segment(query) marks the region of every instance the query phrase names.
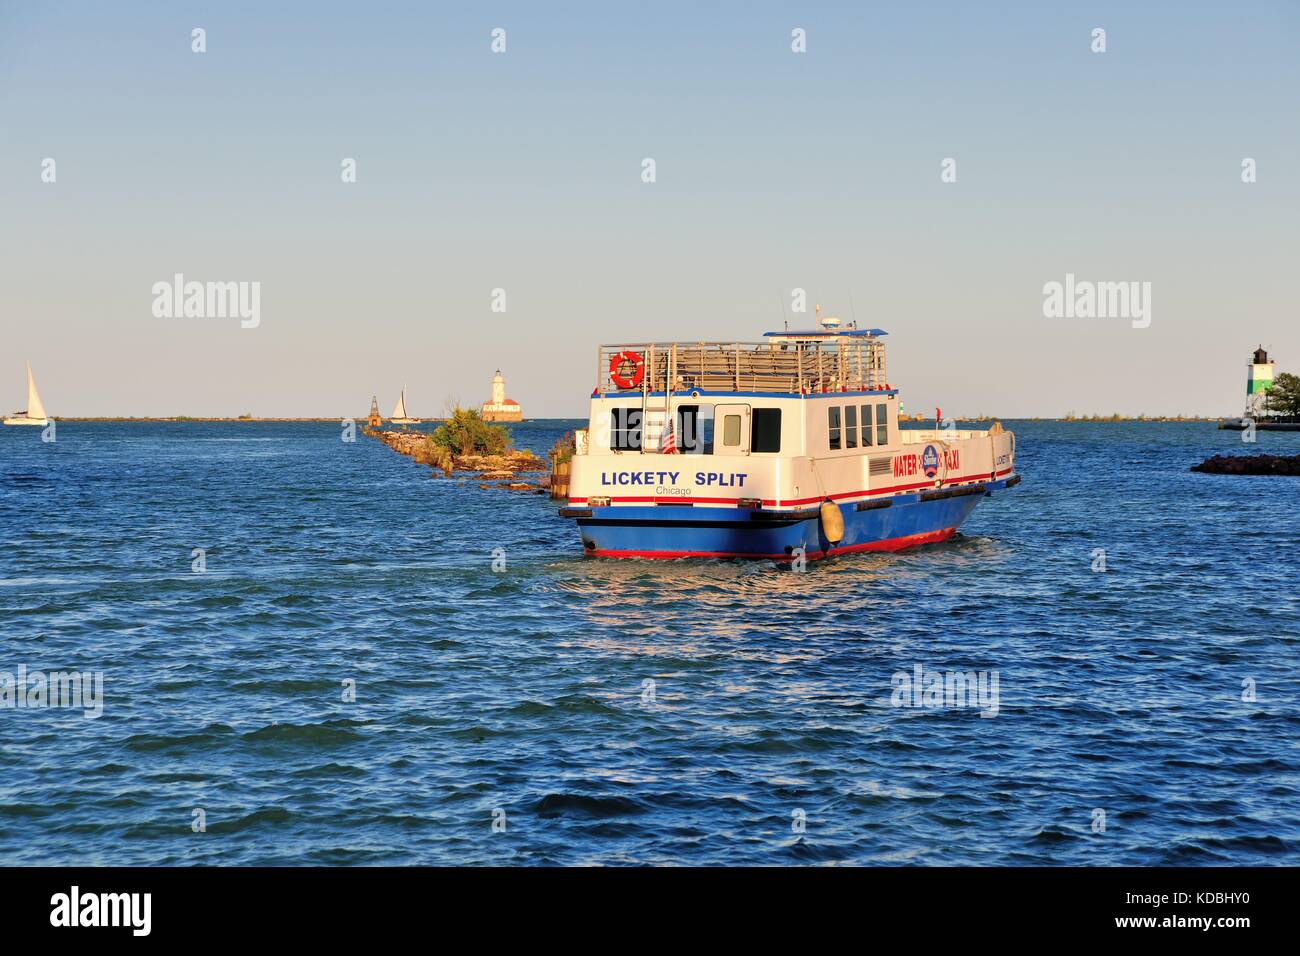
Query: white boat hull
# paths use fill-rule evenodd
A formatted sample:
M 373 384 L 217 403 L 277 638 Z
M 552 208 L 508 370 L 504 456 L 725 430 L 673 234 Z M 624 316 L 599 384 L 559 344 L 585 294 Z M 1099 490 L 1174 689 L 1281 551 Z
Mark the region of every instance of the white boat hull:
M 50 423 L 50 419 L 46 418 L 29 418 L 25 416 L 16 416 L 14 417 L 8 417 L 3 420 L 3 424 L 7 426 L 18 426 L 25 425 L 42 427 Z

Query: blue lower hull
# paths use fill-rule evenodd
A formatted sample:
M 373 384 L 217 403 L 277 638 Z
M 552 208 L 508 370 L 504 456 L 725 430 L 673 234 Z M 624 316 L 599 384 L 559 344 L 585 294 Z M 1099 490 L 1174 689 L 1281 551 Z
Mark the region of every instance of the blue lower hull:
M 801 509 L 798 513 L 703 507 L 657 506 L 620 506 L 579 509 L 577 520 L 586 553 L 597 556 L 666 558 L 689 557 L 732 557 L 789 560 L 801 553 L 809 560 L 840 553 L 874 550 L 890 551 L 944 540 L 951 536 L 983 497 L 985 491 L 1005 486 L 1005 479 L 979 486 L 903 495 L 839 505 L 844 527 L 842 540 L 832 544 L 825 536 L 816 509 Z

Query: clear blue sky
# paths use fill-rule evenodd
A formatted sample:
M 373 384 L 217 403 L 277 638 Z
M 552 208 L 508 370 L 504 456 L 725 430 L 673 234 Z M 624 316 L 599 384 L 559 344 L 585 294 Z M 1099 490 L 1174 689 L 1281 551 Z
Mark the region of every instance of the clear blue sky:
M 497 366 L 530 417 L 583 415 L 599 341 L 750 338 L 782 324 L 781 301 L 797 286 L 830 311 L 890 330 L 890 374 L 911 410 L 1001 414 L 1240 412 L 1248 354 L 1262 341 L 1285 369 L 1300 372 L 1296 282 L 1300 220 L 1300 3 L 1236 3 L 614 4 L 0 3 L 0 407 L 22 407 L 23 358 L 30 358 L 51 414 L 362 415 L 376 392 L 385 413 L 406 381 L 413 414 L 437 414 L 449 397 L 479 403 Z M 261 325 L 153 317 L 151 286 L 179 271 L 191 279 L 261 281 Z M 1152 282 L 1152 324 L 1043 318 L 1042 286 L 1070 272 L 1084 279 Z M 1241 183 L 1242 157 L 1258 161 L 1258 183 Z M 358 183 L 340 182 L 342 158 L 357 159 Z M 507 29 L 507 53 L 489 51 L 492 28 Z M 808 53 L 790 52 L 792 28 L 807 30 Z M 1107 53 L 1090 52 L 1092 28 L 1107 29 Z M 641 183 L 641 158 L 656 159 L 658 182 Z M 957 183 L 939 182 L 944 157 L 957 159 Z M 206 28 L 208 52 L 191 53 L 192 28 Z M 507 313 L 489 311 L 495 287 L 507 290 Z M 41 183 L 43 158 L 57 160 L 57 182 Z

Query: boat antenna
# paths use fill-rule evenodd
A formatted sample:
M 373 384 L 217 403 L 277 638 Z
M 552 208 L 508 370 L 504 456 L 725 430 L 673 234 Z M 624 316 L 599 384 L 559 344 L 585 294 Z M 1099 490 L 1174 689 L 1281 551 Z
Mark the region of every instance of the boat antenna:
M 854 304 L 852 292 L 849 292 L 850 301 L 852 318 L 852 327 L 857 330 L 856 312 Z
M 789 325 L 788 316 L 786 313 L 784 295 L 779 292 L 778 295 L 783 315 L 784 323 L 784 329 L 787 333 L 789 330 Z

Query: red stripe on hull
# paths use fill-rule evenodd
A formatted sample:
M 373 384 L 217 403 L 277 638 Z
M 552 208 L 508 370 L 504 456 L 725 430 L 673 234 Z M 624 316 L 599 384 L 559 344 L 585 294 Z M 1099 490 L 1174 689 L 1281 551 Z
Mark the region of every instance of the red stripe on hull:
M 1012 469 L 1008 468 L 996 472 L 987 478 L 981 475 L 957 476 L 937 486 L 933 480 L 874 489 L 835 493 L 829 496 L 832 500 L 839 501 L 866 496 L 866 500 L 885 495 L 920 490 L 941 490 L 953 487 L 960 487 L 993 480 L 1011 473 Z M 654 504 L 663 501 L 682 503 L 735 504 L 742 499 L 721 497 L 695 498 L 641 496 L 610 496 L 610 502 Z M 821 502 L 825 498 L 818 496 L 798 499 L 763 499 L 763 506 L 792 507 Z M 570 506 L 586 505 L 588 497 L 572 497 L 567 500 Z
M 805 556 L 809 560 L 817 560 L 828 556 L 869 551 L 893 552 L 913 547 L 946 541 L 958 530 L 954 527 L 930 532 L 840 547 L 833 547 L 827 552 L 810 552 Z M 720 552 L 614 550 L 585 551 L 588 556 L 618 558 L 678 559 L 685 558 L 735 558 L 786 561 L 794 560 L 791 554 L 763 554 Z
M 901 537 L 841 547 L 834 547 L 829 550 L 830 555 L 868 551 L 885 551 L 890 552 L 927 544 L 938 543 L 948 540 L 956 531 L 955 527 Z

